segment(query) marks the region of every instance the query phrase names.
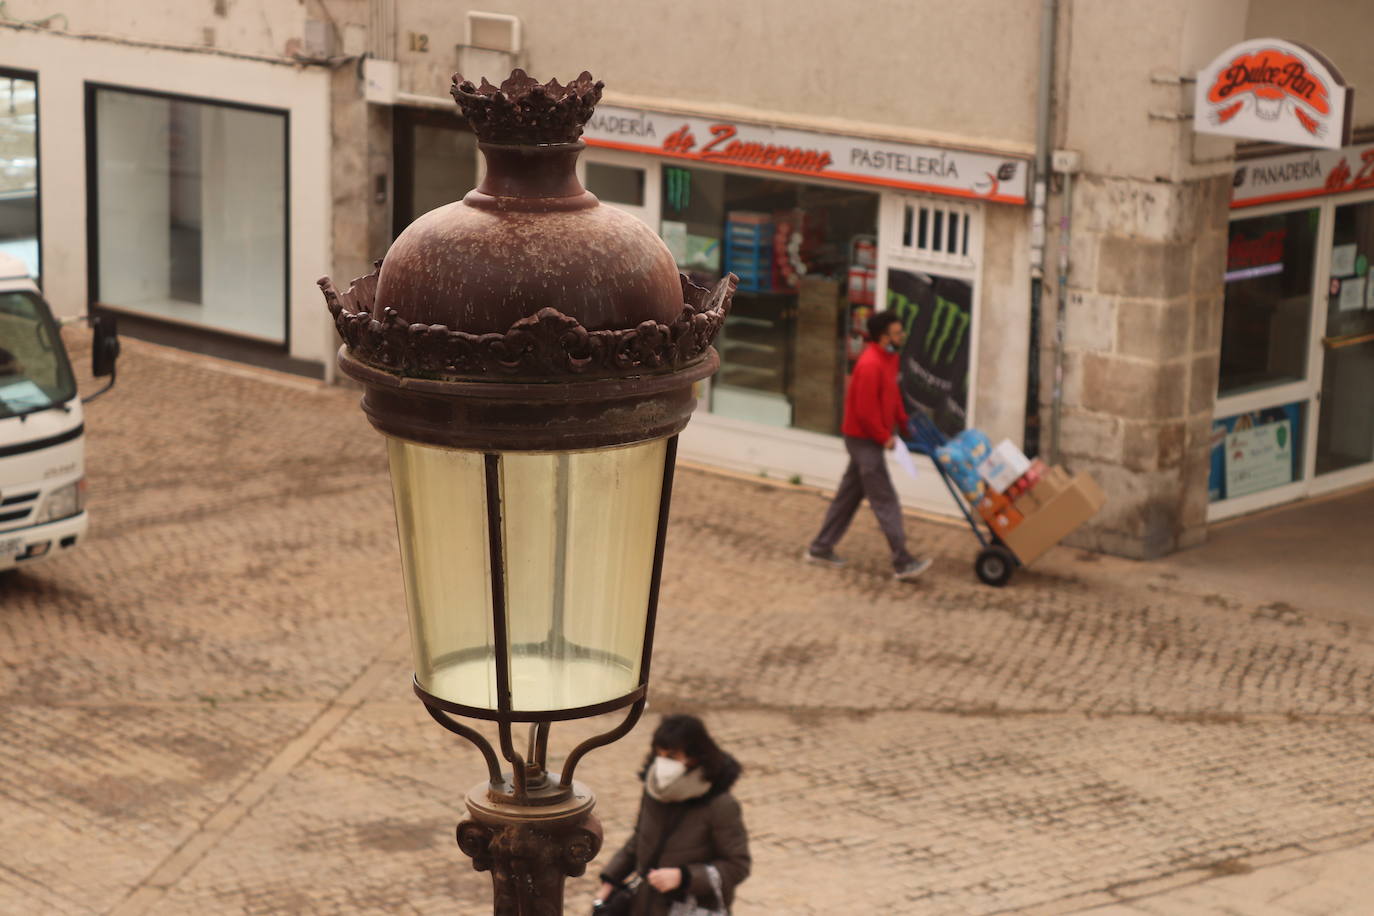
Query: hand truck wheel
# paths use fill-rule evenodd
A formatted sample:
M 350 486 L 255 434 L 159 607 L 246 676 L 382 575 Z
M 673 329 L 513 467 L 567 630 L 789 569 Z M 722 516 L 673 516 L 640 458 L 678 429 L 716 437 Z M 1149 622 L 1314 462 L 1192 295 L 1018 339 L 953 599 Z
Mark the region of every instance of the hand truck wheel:
M 975 561 L 975 574 L 985 584 L 996 587 L 1002 587 L 1009 581 L 1017 563 L 1014 555 L 1005 547 L 994 544 L 983 548 L 978 554 Z

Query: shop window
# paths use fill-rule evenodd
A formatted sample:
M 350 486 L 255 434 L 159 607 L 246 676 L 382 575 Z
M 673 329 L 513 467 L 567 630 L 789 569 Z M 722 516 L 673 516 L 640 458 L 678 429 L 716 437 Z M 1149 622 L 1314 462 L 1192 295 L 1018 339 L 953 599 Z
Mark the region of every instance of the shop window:
M 700 285 L 712 284 L 727 271 L 741 278 L 730 316 L 717 344 L 723 362 L 709 390 L 711 412 L 764 424 L 838 434 L 842 411 L 848 331 L 857 311 L 872 309 L 878 196 L 873 193 L 693 168 L 663 167 L 661 234 L 681 269 Z
M 1225 291 L 1218 393 L 1222 396 L 1234 395 L 1305 379 L 1310 333 L 1313 270 L 1319 211 L 1313 208 L 1285 213 L 1234 220 L 1230 226 L 1225 277 Z
M 92 86 L 87 99 L 95 122 L 89 151 L 95 179 L 91 192 L 96 235 L 94 251 L 95 299 L 103 306 L 277 343 L 285 343 L 287 222 L 286 113 Z
M 477 185 L 477 144 L 475 135 L 458 119 L 448 114 L 400 108 L 395 111 L 394 152 L 396 196 L 393 212 L 393 237 L 400 234 L 414 220 L 432 210 L 459 200 Z
M 38 222 L 39 218 L 37 82 L 34 75 L 0 71 L 0 252 L 16 258 L 25 264 L 31 277 L 39 278 L 40 268 Z
M 645 169 L 628 167 L 588 161 L 585 166 L 586 174 L 585 185 L 600 201 L 642 208 L 645 202 Z

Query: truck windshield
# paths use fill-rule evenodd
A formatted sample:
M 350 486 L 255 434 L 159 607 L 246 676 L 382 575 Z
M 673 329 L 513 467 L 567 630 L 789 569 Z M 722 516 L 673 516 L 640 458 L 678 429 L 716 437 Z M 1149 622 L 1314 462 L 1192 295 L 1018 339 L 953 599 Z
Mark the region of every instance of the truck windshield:
M 76 387 L 73 374 L 54 321 L 46 305 L 34 295 L 26 292 L 2 292 L 0 296 L 0 419 L 30 413 L 63 404 L 76 396 Z

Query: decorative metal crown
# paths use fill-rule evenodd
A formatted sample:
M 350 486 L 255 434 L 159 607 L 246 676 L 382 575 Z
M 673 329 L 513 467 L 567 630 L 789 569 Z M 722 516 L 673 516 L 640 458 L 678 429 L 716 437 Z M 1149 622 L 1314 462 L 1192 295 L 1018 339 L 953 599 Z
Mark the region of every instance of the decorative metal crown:
M 341 294 L 327 277 L 318 281 L 338 330 L 351 354 L 364 362 L 411 377 L 431 377 L 502 375 L 507 377 L 565 375 L 593 378 L 630 375 L 689 365 L 707 353 L 730 308 L 738 278 L 729 273 L 710 290 L 694 284 L 681 274 L 684 308 L 670 326 L 649 319 L 627 329 L 588 331 L 577 319 L 550 307 L 515 322 L 506 332 L 476 334 L 451 329 L 444 325 L 406 322 L 395 310 L 375 303 L 381 260 L 371 274 L 357 279 Z
M 455 73 L 452 78 L 451 94 L 481 141 L 500 144 L 557 143 L 575 143 L 600 99 L 605 83 L 595 80 L 587 70 L 565 86 L 554 79 L 542 85 L 521 69 L 515 69 L 499 87 L 491 85 L 484 76 L 478 86 Z

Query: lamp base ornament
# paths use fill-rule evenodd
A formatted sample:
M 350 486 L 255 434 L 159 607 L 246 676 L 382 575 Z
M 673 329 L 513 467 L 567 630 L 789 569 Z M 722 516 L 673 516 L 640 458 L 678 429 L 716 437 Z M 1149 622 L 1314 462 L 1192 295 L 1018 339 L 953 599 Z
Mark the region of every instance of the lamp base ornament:
M 552 805 L 514 805 L 495 797 L 486 781 L 470 790 L 465 801 L 470 815 L 457 826 L 458 847 L 472 859 L 475 871 L 491 871 L 494 893 L 493 916 L 562 916 L 564 879 L 581 875 L 602 846 L 602 829 L 599 821 L 592 813 L 595 797 L 586 786 L 574 780 L 570 796 Z

